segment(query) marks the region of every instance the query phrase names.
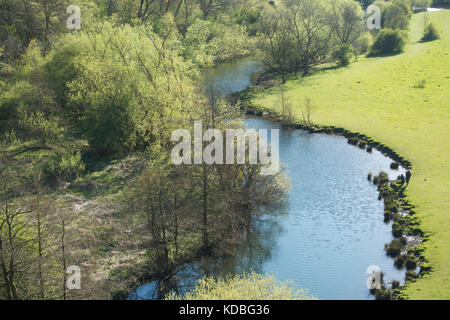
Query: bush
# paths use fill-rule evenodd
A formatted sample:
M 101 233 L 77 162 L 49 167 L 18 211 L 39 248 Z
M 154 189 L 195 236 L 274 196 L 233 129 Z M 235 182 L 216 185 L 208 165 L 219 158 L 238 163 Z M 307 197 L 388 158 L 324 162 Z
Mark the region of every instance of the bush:
M 405 255 L 400 255 L 396 258 L 395 262 L 395 266 L 399 269 L 403 269 L 404 266 L 407 259 L 407 256 Z
M 378 184 L 381 185 L 387 184 L 389 182 L 389 178 L 387 173 L 383 172 L 382 171 L 379 175 L 379 179 Z
M 421 40 L 424 42 L 433 41 L 439 39 L 440 36 L 439 35 L 437 28 L 431 23 L 426 26 L 424 34 Z
M 401 253 L 402 245 L 399 239 L 394 239 L 391 243 L 385 246 L 386 251 L 389 256 L 394 257 L 398 256 Z
M 367 32 L 367 33 L 362 34 L 355 42 L 354 44 L 355 52 L 359 53 L 357 54 L 362 54 L 367 53 L 369 49 L 372 42 L 372 38 L 371 34 Z
M 360 142 L 358 146 L 360 147 L 358 148 L 364 149 L 366 145 L 367 144 L 363 141 L 361 142 Z
M 398 222 L 394 222 L 392 228 L 392 233 L 395 238 L 398 238 L 402 236 L 403 234 L 403 227 Z
M 398 54 L 402 52 L 406 44 L 407 37 L 406 32 L 400 30 L 396 30 L 384 29 L 379 32 L 370 50 L 369 56 L 373 56 L 387 54 Z
M 352 145 L 357 145 L 359 141 L 360 140 L 356 137 L 352 137 L 348 138 L 348 143 Z
M 416 269 L 417 265 L 417 261 L 415 257 L 409 254 L 405 262 L 405 267 L 406 265 L 407 270 L 412 270 Z
M 353 48 L 348 44 L 342 44 L 334 51 L 332 55 L 334 60 L 338 62 L 338 65 L 342 66 L 346 66 L 350 64 L 351 59 L 353 55 Z
M 395 162 L 392 162 L 390 166 L 391 169 L 398 169 L 399 167 L 399 163 Z
M 400 287 L 400 282 L 396 280 L 393 280 L 391 283 L 392 289 L 396 289 Z

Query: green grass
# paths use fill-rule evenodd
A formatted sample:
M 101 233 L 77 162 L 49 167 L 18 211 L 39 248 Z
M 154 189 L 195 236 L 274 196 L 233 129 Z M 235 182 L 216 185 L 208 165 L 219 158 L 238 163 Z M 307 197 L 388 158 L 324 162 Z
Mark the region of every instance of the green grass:
M 425 243 L 425 256 L 431 263 L 433 271 L 416 282 L 408 284 L 404 292 L 406 297 L 412 299 L 450 299 L 450 196 L 450 129 L 450 10 L 429 13 L 429 19 L 437 25 L 441 36 L 441 40 L 425 43 L 420 42 L 423 30 L 423 13 L 414 15 L 411 23 L 409 43 L 402 55 L 373 58 L 361 58 L 347 67 L 319 71 L 308 77 L 293 79 L 286 83 L 286 95 L 292 104 L 295 117 L 301 119 L 300 106 L 306 97 L 310 97 L 316 109 L 312 117 L 314 122 L 321 125 L 334 125 L 365 134 L 389 146 L 412 162 L 413 167 L 411 183 L 407 190 L 408 197 L 415 206 L 423 230 L 431 234 L 430 240 Z M 254 99 L 254 104 L 279 111 L 279 90 L 269 89 L 257 95 Z

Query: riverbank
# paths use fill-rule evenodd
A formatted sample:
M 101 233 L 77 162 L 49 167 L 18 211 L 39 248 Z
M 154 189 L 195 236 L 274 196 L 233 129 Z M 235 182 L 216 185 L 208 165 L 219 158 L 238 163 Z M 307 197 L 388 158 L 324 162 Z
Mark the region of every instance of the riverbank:
M 404 195 L 414 206 L 413 210 L 420 221 L 421 228 L 432 237 L 423 245 L 424 250 L 423 254 L 433 267 L 433 271 L 416 282 L 409 281 L 400 296 L 411 299 L 444 299 L 450 297 L 450 288 L 447 271 L 450 264 L 450 254 L 448 248 L 450 237 L 450 204 L 448 200 L 448 191 L 450 187 L 450 171 L 448 167 L 450 156 L 450 138 L 447 128 L 449 124 L 450 75 L 450 9 L 429 13 L 429 18 L 439 26 L 441 33 L 441 40 L 428 43 L 420 43 L 424 13 L 413 15 L 408 46 L 405 53 L 397 56 L 378 58 L 362 58 L 345 68 L 325 70 L 304 78 L 290 79 L 285 86 L 285 94 L 287 99 L 294 103 L 293 115 L 297 122 L 301 119 L 301 106 L 305 97 L 309 97 L 316 108 L 311 118 L 316 125 L 311 131 L 341 131 L 349 135 L 357 135 L 361 137 L 372 137 L 372 141 L 380 141 L 379 146 L 385 152 L 392 155 L 395 160 L 409 166 L 413 165 L 411 181 Z M 278 117 L 281 112 L 279 105 L 279 88 L 254 91 L 250 101 L 260 114 L 271 112 Z

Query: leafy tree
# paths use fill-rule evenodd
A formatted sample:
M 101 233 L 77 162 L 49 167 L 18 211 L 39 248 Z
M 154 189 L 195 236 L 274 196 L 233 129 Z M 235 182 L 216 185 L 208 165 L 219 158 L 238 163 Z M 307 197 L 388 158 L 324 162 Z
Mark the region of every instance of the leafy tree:
M 383 28 L 394 29 L 407 30 L 409 26 L 409 22 L 412 15 L 411 6 L 409 0 L 394 0 L 392 4 L 388 6 L 384 9 L 382 14 L 383 18 Z

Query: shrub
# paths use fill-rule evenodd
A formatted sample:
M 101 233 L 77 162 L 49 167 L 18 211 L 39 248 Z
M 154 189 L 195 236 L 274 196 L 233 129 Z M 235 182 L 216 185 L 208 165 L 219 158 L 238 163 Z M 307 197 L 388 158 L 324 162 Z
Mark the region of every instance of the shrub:
M 392 257 L 395 257 L 399 255 L 401 251 L 402 247 L 400 240 L 396 239 L 394 239 L 391 243 L 386 245 L 385 248 L 388 255 Z
M 367 178 L 369 182 L 370 181 L 372 180 L 372 175 L 373 174 L 369 173 Z
M 392 228 L 392 233 L 395 238 L 398 238 L 402 236 L 403 234 L 403 227 L 398 222 L 394 222 Z
M 346 66 L 351 63 L 350 62 L 353 55 L 353 48 L 348 44 L 342 44 L 334 51 L 332 55 L 334 60 L 338 62 L 338 65 L 342 66 Z
M 393 162 L 390 164 L 390 168 L 393 169 L 398 169 L 399 167 L 399 163 L 395 162 Z
M 400 282 L 396 280 L 393 280 L 391 283 L 391 285 L 392 289 L 396 289 L 400 287 Z
M 357 145 L 359 141 L 360 140 L 356 137 L 351 137 L 347 139 L 349 144 L 353 145 Z
M 360 142 L 358 146 L 360 147 L 358 148 L 364 149 L 366 145 L 367 144 L 363 141 L 364 142 Z
M 370 153 L 371 153 L 373 149 L 370 145 L 369 147 L 367 147 L 366 151 Z
M 439 35 L 437 28 L 431 23 L 427 25 L 425 29 L 424 34 L 421 40 L 424 42 L 433 41 L 439 39 L 440 36 Z
M 406 44 L 407 36 L 405 31 L 399 30 L 395 30 L 385 29 L 380 31 L 376 37 L 374 42 L 370 50 L 369 55 L 373 56 L 387 54 L 398 54 L 402 52 Z
M 419 276 L 420 275 L 413 271 L 407 271 L 405 275 L 405 281 L 412 281 L 418 278 Z
M 377 177 L 376 175 L 373 179 L 373 181 L 374 185 L 378 185 L 379 179 L 378 175 Z
M 388 175 L 386 174 L 388 173 L 382 172 L 379 175 L 379 185 L 383 185 L 388 183 L 389 179 Z
M 408 255 L 406 261 L 405 260 L 405 265 L 407 269 L 407 270 L 411 270 L 416 269 L 417 265 L 417 261 L 415 257 L 411 255 Z
M 390 300 L 392 297 L 392 291 L 383 286 L 381 289 L 377 290 L 375 294 L 376 300 Z
M 400 255 L 396 258 L 395 263 L 395 265 L 398 269 L 402 269 L 404 266 L 407 259 L 407 256 L 405 255 Z
M 371 34 L 367 32 L 367 33 L 362 34 L 355 42 L 354 44 L 355 52 L 359 53 L 357 54 L 362 54 L 367 53 L 369 49 L 372 42 L 372 38 Z
M 165 298 L 168 300 L 258 300 L 310 300 L 315 298 L 309 296 L 306 291 L 293 288 L 291 282 L 281 282 L 277 280 L 272 276 L 258 274 L 253 272 L 249 274 L 235 275 L 224 278 L 215 279 L 211 277 L 204 278 L 199 281 L 195 288 L 181 296 L 170 294 Z

